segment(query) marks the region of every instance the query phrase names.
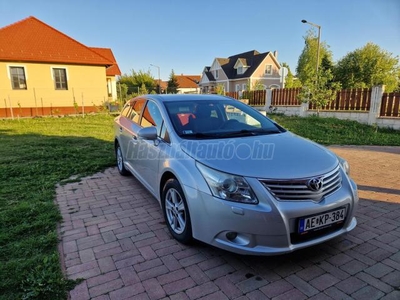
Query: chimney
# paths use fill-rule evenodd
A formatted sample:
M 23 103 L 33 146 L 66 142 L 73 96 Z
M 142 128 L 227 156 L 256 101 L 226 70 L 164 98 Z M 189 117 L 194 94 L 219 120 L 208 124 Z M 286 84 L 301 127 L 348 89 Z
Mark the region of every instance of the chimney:
M 276 49 L 273 53 L 273 55 L 274 55 L 277 60 L 278 58 L 278 52 Z

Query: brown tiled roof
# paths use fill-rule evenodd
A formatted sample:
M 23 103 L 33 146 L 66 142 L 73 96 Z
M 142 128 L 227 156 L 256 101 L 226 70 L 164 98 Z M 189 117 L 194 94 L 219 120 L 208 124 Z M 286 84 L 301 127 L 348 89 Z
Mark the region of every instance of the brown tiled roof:
M 180 89 L 181 88 L 197 88 L 198 86 L 198 82 L 200 81 L 201 77 L 202 76 L 196 75 L 185 75 L 181 74 L 183 75 L 176 75 L 177 81 Z
M 110 48 L 105 48 L 91 47 L 89 48 L 105 58 L 113 63 L 111 66 L 107 67 L 106 71 L 106 75 L 108 76 L 112 76 L 121 75 L 121 72 L 116 61 L 112 51 Z
M 168 85 L 168 81 L 164 81 L 160 80 L 160 85 L 161 89 L 165 90 L 166 89 Z M 154 79 L 154 84 L 156 87 L 159 83 L 159 80 L 158 79 Z
M 160 84 L 161 88 L 165 90 L 166 88 L 167 90 L 168 85 L 168 81 L 161 81 Z M 157 83 L 158 85 L 158 81 L 157 79 Z
M 108 66 L 114 64 L 106 58 L 98 54 L 93 50 L 32 16 L 2 28 L 0 28 L 0 61 L 16 61 L 35 62 L 58 63 L 93 65 L 101 65 Z

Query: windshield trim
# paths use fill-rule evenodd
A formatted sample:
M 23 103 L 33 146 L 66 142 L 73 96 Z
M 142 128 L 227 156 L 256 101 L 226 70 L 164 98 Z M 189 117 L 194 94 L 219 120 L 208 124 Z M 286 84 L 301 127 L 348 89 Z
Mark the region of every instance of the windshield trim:
M 175 132 L 181 139 L 212 139 L 261 135 L 284 133 L 286 130 L 257 110 L 245 104 L 234 99 L 222 98 L 222 99 L 182 100 L 170 102 L 163 102 L 167 113 L 172 124 Z M 206 119 L 201 120 L 203 125 L 209 121 L 218 121 L 221 125 L 205 126 L 191 127 L 195 122 L 194 121 L 198 115 L 198 109 L 195 108 L 201 105 L 205 105 L 214 110 Z M 229 121 L 232 123 L 224 127 Z M 232 111 L 228 110 L 227 107 L 231 107 Z M 189 122 L 193 123 L 189 126 Z

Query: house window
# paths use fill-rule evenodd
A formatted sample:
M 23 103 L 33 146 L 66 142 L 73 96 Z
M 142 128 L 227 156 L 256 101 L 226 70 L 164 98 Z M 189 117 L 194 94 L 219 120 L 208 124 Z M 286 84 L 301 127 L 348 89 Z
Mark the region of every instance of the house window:
M 12 86 L 13 89 L 27 89 L 26 80 L 25 71 L 24 67 L 10 67 L 10 74 Z
M 108 78 L 107 81 L 107 85 L 108 97 L 112 97 L 112 86 L 111 79 Z
M 243 74 L 243 67 L 241 66 L 237 68 L 237 74 Z
M 272 75 L 272 65 L 266 65 L 265 68 L 265 75 Z
M 55 84 L 55 89 L 58 90 L 66 90 L 68 89 L 67 82 L 66 69 L 60 68 L 53 68 L 53 76 Z
M 240 84 L 236 84 L 235 89 L 236 92 L 240 91 Z
M 242 84 L 242 90 L 245 90 L 243 91 L 247 90 L 247 84 Z
M 219 75 L 219 70 L 215 70 L 215 78 L 218 79 Z

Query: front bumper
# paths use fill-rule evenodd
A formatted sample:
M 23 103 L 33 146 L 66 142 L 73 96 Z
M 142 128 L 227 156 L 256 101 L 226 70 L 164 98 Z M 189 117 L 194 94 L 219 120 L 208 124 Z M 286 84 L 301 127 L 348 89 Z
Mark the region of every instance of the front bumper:
M 273 255 L 282 254 L 318 244 L 339 236 L 354 229 L 357 224 L 355 212 L 358 202 L 358 198 L 356 184 L 344 175 L 341 188 L 317 203 L 310 201 L 278 201 L 255 179 L 246 179 L 252 187 L 259 201 L 259 205 L 253 205 L 230 202 L 214 197 L 209 194 L 186 186 L 185 190 L 191 216 L 194 238 L 217 247 L 239 254 L 256 255 Z M 318 214 L 337 209 L 343 207 L 347 207 L 347 216 L 340 226 L 324 231 L 309 239 L 296 240 L 298 222 L 299 218 Z

